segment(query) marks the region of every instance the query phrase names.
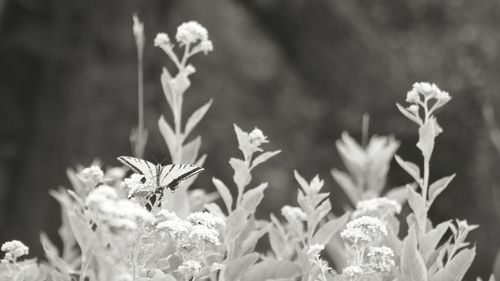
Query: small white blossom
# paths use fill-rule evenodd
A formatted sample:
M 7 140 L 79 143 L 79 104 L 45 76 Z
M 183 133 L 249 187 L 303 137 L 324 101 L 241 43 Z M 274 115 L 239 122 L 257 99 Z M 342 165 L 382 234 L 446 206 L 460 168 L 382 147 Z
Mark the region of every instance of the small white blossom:
M 202 267 L 200 263 L 194 260 L 187 260 L 180 265 L 177 270 L 180 273 L 188 280 L 197 275 Z
M 346 229 L 341 232 L 341 238 L 351 246 L 358 249 L 365 246 L 369 243 L 378 239 L 382 236 L 387 236 L 388 233 L 386 227 L 380 219 L 373 217 L 366 216 L 362 216 L 353 220 L 347 224 Z
M 192 228 L 192 224 L 188 222 L 179 219 L 177 220 L 171 220 L 160 222 L 156 227 L 157 229 L 166 231 L 175 238 L 176 237 L 178 237 L 188 235 Z
M 83 169 L 78 175 L 79 178 L 85 182 L 94 184 L 95 185 L 103 181 L 104 173 L 100 167 L 95 165 L 91 166 Z
M 205 55 L 209 52 L 213 51 L 213 44 L 211 40 L 203 40 L 199 45 L 200 51 L 202 51 Z
M 354 218 L 365 216 L 372 216 L 376 217 L 381 218 L 385 217 L 389 215 L 400 214 L 402 206 L 397 201 L 384 197 L 379 197 L 381 198 L 376 198 L 359 201 L 356 206 L 356 210 L 353 214 Z
M 342 276 L 346 281 L 357 280 L 365 274 L 365 272 L 363 268 L 357 265 L 346 266 L 342 271 Z
M 85 201 L 85 204 L 96 217 L 97 222 L 102 222 L 112 228 L 118 229 L 133 230 L 137 228 L 138 221 L 144 221 L 142 222 L 152 223 L 154 219 L 153 215 L 146 210 L 146 209 L 135 202 L 125 199 L 120 199 L 115 189 L 109 186 L 101 185 L 89 193 Z
M 417 104 L 420 100 L 420 98 L 418 92 L 416 90 L 412 89 L 407 93 L 406 102 L 411 103 Z
M 158 219 L 163 220 L 161 221 L 176 220 L 180 220 L 180 218 L 173 212 L 169 211 L 165 209 L 161 209 L 156 215 Z
M 2 244 L 1 249 L 5 253 L 5 257 L 0 261 L 3 263 L 16 262 L 17 258 L 28 254 L 29 252 L 29 248 L 21 242 L 17 240 L 11 240 L 13 241 L 6 242 Z
M 306 220 L 306 215 L 304 211 L 298 207 L 294 207 L 287 205 L 286 205 L 281 209 L 281 213 L 287 220 L 287 221 L 291 223 L 296 222 L 301 222 Z
M 254 146 L 258 147 L 264 143 L 268 143 L 267 136 L 265 136 L 261 130 L 257 128 L 253 128 L 255 129 L 249 133 L 250 139 L 251 144 L 256 145 Z
M 148 179 L 143 175 L 135 173 L 128 178 L 125 178 L 120 186 L 128 191 L 128 196 L 129 198 L 137 195 L 140 196 L 148 195 L 153 192 L 156 188 L 156 184 L 151 180 Z
M 201 244 L 208 243 L 215 245 L 219 245 L 220 243 L 218 236 L 219 234 L 217 230 L 207 227 L 203 225 L 194 225 L 191 230 L 189 234 L 189 238 L 195 241 L 191 241 L 193 242 L 197 242 Z
M 419 106 L 415 104 L 414 104 L 410 105 L 410 106 L 406 108 L 409 112 L 417 116 L 418 116 L 419 112 Z
M 413 84 L 413 90 L 414 90 L 425 97 L 426 99 L 431 98 L 436 98 L 437 95 L 440 90 L 435 84 L 433 84 L 426 82 L 417 82 Z
M 164 33 L 158 33 L 154 40 L 154 46 L 157 47 L 163 47 L 170 46 L 171 44 L 170 38 L 169 38 L 168 34 Z
M 314 244 L 310 246 L 307 251 L 307 254 L 312 256 L 317 257 L 321 251 L 323 251 L 325 247 L 323 246 L 325 245 L 318 244 Z
M 198 41 L 208 41 L 208 33 L 206 29 L 200 24 L 194 21 L 191 21 L 186 23 L 181 24 L 177 29 L 176 40 L 181 44 L 186 45 L 195 43 Z
M 371 247 L 367 255 L 369 258 L 369 267 L 378 272 L 383 273 L 390 272 L 395 265 L 395 261 L 393 260 L 394 254 L 392 249 L 385 246 L 379 247 Z
M 194 212 L 189 215 L 186 220 L 190 222 L 195 225 L 198 224 L 203 225 L 210 228 L 219 228 L 225 225 L 224 221 L 219 217 L 215 216 L 212 214 L 208 212 Z

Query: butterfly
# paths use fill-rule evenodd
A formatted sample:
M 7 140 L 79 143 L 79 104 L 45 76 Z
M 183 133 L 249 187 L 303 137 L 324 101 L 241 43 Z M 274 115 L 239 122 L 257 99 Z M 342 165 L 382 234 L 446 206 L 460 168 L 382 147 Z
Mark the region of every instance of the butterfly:
M 117 158 L 120 162 L 129 167 L 135 172 L 144 175 L 147 180 L 155 183 L 156 188 L 153 194 L 161 196 L 163 195 L 163 191 L 167 188 L 173 191 L 177 188 L 182 181 L 198 174 L 204 169 L 195 165 L 181 164 L 172 164 L 168 165 L 154 164 L 148 161 L 133 157 L 125 156 L 121 156 Z

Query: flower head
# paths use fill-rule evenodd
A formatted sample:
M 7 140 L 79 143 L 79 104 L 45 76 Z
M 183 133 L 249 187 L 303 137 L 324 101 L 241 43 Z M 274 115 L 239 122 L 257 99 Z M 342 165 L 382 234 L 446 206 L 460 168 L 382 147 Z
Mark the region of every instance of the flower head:
M 348 281 L 361 280 L 357 278 L 363 277 L 363 276 L 365 273 L 364 269 L 360 266 L 356 265 L 346 266 L 342 271 L 342 278 L 343 276 L 344 280 Z
M 190 234 L 189 232 L 189 237 L 191 240 L 191 242 L 194 242 L 198 244 L 207 244 L 219 245 L 220 243 L 219 239 L 218 238 L 218 231 L 216 230 L 203 225 L 194 225 L 191 229 Z
M 250 139 L 251 144 L 252 144 L 257 147 L 258 147 L 264 143 L 268 143 L 267 137 L 266 137 L 260 129 L 256 128 L 254 128 L 254 130 L 249 133 Z
M 310 246 L 307 251 L 307 254 L 314 257 L 318 257 L 319 253 L 324 250 L 325 246 L 320 244 L 314 244 Z
M 164 47 L 171 46 L 172 44 L 168 34 L 164 33 L 158 33 L 155 38 L 154 41 L 154 46 L 163 48 Z
M 184 276 L 186 280 L 190 280 L 199 273 L 200 269 L 202 268 L 201 264 L 197 261 L 193 260 L 187 260 L 180 265 L 177 270 L 180 273 Z
M 186 220 L 190 222 L 194 225 L 203 225 L 210 228 L 219 228 L 225 225 L 224 221 L 219 217 L 215 216 L 212 214 L 208 212 L 194 212 L 189 215 Z
M 285 205 L 281 210 L 281 214 L 286 218 L 289 223 L 302 222 L 306 220 L 306 215 L 304 211 L 300 208 L 298 207 L 294 207 L 287 205 Z
M 0 261 L 3 263 L 16 262 L 17 258 L 28 254 L 29 252 L 29 248 L 21 242 L 17 240 L 13 240 L 8 242 L 3 243 L 1 247 L 1 251 L 5 252 L 5 257 Z
M 202 25 L 195 21 L 189 21 L 191 22 L 182 23 L 177 29 L 176 39 L 180 44 L 185 45 L 193 44 L 199 41 L 203 42 L 208 40 L 208 33 L 206 29 Z
M 83 169 L 78 175 L 79 178 L 83 181 L 87 183 L 90 183 L 95 186 L 103 181 L 104 173 L 100 167 L 96 165 L 91 166 Z
M 383 218 L 390 215 L 399 214 L 401 211 L 401 205 L 397 201 L 383 197 L 379 197 L 381 198 L 376 198 L 359 201 L 356 206 L 356 210 L 353 214 L 354 218 L 365 216 L 370 216 L 379 218 Z
M 383 236 L 387 236 L 388 232 L 385 226 L 381 220 L 377 218 L 368 216 L 363 216 L 353 220 L 347 224 L 346 229 L 341 232 L 341 238 L 346 242 L 353 248 L 360 248 L 365 246 L 369 243 L 377 240 Z
M 392 249 L 384 246 L 379 247 L 371 247 L 367 255 L 369 258 L 369 267 L 378 272 L 383 273 L 390 272 L 395 265 L 395 261 L 393 260 L 394 254 Z
M 122 188 L 128 190 L 128 197 L 136 197 L 134 196 L 144 197 L 150 194 L 155 191 L 156 185 L 154 181 L 145 177 L 145 176 L 140 174 L 134 173 L 129 178 L 125 178 L 121 184 Z

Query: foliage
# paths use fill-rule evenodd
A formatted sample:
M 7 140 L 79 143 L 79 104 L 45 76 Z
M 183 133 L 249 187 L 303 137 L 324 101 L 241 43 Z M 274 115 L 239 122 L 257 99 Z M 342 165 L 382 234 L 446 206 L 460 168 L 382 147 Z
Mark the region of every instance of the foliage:
M 214 177 L 212 181 L 219 194 L 207 194 L 200 190 L 187 191 L 194 179 L 186 180 L 174 193 L 165 189 L 161 200 L 146 208 L 154 183 L 138 174 L 127 175 L 125 168 L 119 167 L 103 170 L 95 165 L 79 171 L 67 170 L 73 189 L 60 189 L 50 193 L 61 205 L 62 225 L 58 232 L 64 245 L 60 251 L 43 233 L 40 238 L 48 261 L 40 264 L 33 260 L 17 260 L 28 253 L 28 248 L 18 241 L 5 242 L 0 249 L 6 253 L 0 268 L 1 280 L 107 281 L 138 280 L 144 281 L 177 280 L 319 280 L 323 281 L 394 280 L 462 280 L 475 255 L 475 248 L 465 241 L 469 232 L 478 227 L 461 220 L 447 221 L 435 224 L 428 219 L 428 212 L 436 197 L 444 191 L 453 179 L 454 175 L 429 183 L 430 163 L 436 138 L 442 131 L 435 116 L 436 111 L 450 100 L 449 94 L 430 83 L 415 83 L 407 96 L 410 107 L 397 106 L 403 115 L 418 125 L 419 139 L 417 145 L 423 156 L 422 167 L 394 155 L 400 144 L 392 137 L 374 136 L 366 146 L 360 145 L 345 132 L 337 146 L 349 173 L 333 170 L 332 174 L 356 207 L 340 216 L 333 215 L 329 193 L 323 190 L 324 182 L 317 175 L 309 182 L 295 170 L 294 175 L 298 185 L 297 206 L 283 206 L 280 216 L 273 214 L 266 220 L 256 218 L 255 213 L 264 196 L 268 183 L 252 184 L 252 172 L 281 151 L 266 151 L 262 146 L 269 141 L 258 127 L 248 133 L 234 124 L 238 147 L 242 154 L 242 158 L 230 158 L 229 163 L 234 172 L 234 188 Z M 158 125 L 173 163 L 203 165 L 207 155 L 198 157 L 202 137 L 187 138 L 211 107 L 211 100 L 196 110 L 182 126 L 182 108 L 184 95 L 190 85 L 189 77 L 196 69 L 187 62 L 190 57 L 200 52 L 208 53 L 213 48 L 206 29 L 195 21 L 179 25 L 176 37 L 177 45 L 165 34 L 158 34 L 154 44 L 163 50 L 176 66 L 178 72 L 173 76 L 165 67 L 161 80 L 166 99 L 173 115 L 173 126 L 161 115 Z M 392 190 L 380 197 L 386 186 L 386 176 L 393 157 L 415 182 Z M 406 237 L 400 237 L 400 224 L 398 215 L 407 200 L 412 211 L 406 219 L 408 228 Z M 134 153 L 140 156 L 148 139 L 144 133 L 133 132 Z M 261 253 L 256 250 L 259 241 L 269 241 L 269 248 Z M 176 46 L 181 48 L 182 57 L 177 57 Z M 135 29 L 142 28 L 135 17 Z M 221 204 L 212 203 L 220 195 Z M 327 263 L 327 254 L 334 263 Z

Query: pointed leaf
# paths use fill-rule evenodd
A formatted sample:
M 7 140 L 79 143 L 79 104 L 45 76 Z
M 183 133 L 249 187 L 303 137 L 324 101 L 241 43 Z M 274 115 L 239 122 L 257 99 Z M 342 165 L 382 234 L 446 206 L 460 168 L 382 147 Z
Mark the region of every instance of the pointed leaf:
M 320 227 L 316 233 L 314 235 L 312 240 L 312 244 L 318 244 L 323 245 L 327 244 L 336 233 L 341 229 L 342 229 L 347 222 L 349 218 L 349 213 L 345 213 L 345 214 L 338 218 L 329 221 Z
M 401 158 L 397 155 L 395 155 L 395 158 L 398 164 L 409 174 L 416 180 L 414 181 L 420 182 L 421 180 L 419 167 L 415 164 L 409 161 L 406 161 Z
M 407 190 L 406 192 L 407 187 L 406 186 L 402 186 L 400 187 L 396 187 L 389 190 L 385 195 L 385 197 L 396 201 L 400 204 L 403 205 L 406 203 L 407 199 Z M 410 184 L 414 190 L 416 187 L 416 185 L 414 184 Z
M 259 257 L 259 253 L 253 253 L 246 255 L 227 262 L 225 265 L 225 271 L 224 276 L 225 280 L 239 280 L 244 273 L 257 261 Z
M 162 135 L 170 153 L 170 155 L 175 155 L 176 148 L 177 144 L 177 139 L 174 132 L 163 116 L 162 115 L 158 121 L 158 124 L 160 132 Z
M 173 91 L 170 84 L 172 77 L 168 70 L 164 66 L 161 76 L 161 82 L 165 96 L 170 107 L 172 108 L 174 107 L 173 100 Z
M 203 118 L 206 113 L 211 106 L 213 101 L 211 98 L 207 103 L 202 106 L 195 111 L 193 113 L 187 120 L 184 132 L 184 136 L 187 137 L 190 133 Z
M 345 173 L 335 169 L 334 169 L 330 171 L 332 175 L 335 180 L 340 186 L 344 191 L 354 205 L 358 204 L 356 203 L 361 199 L 362 193 L 361 195 L 361 190 L 357 188 L 357 187 L 348 175 Z
M 184 164 L 194 164 L 197 158 L 200 146 L 202 141 L 200 136 L 199 136 L 193 140 L 185 145 L 183 147 L 182 152 L 181 163 Z
M 423 124 L 419 129 L 419 140 L 417 146 L 421 151 L 425 159 L 429 160 L 432 154 L 434 148 L 435 140 L 440 131 L 440 128 L 436 121 L 435 117 L 431 117 L 428 121 Z
M 276 150 L 278 151 L 265 152 L 257 156 L 252 162 L 252 168 L 253 168 L 273 157 L 281 152 L 281 150 Z
M 402 251 L 401 256 L 401 270 L 402 276 L 401 280 L 410 281 L 418 281 L 427 280 L 427 270 L 424 261 L 417 248 L 417 239 L 414 227 L 412 225 L 409 230 L 408 236 L 404 239 Z
M 451 221 L 446 221 L 441 223 L 431 230 L 423 235 L 422 236 L 419 243 L 419 250 L 426 262 L 430 256 L 448 229 L 450 225 Z
M 409 111 L 402 106 L 398 103 L 396 103 L 396 105 L 400 112 L 409 119 L 417 124 L 421 126 L 422 124 L 422 120 L 418 117 L 409 112 Z
M 464 249 L 454 256 L 451 260 L 446 263 L 445 267 L 432 276 L 431 281 L 461 281 L 472 263 L 474 259 L 476 251 L 475 252 L 475 247 L 471 249 Z
M 429 199 L 430 203 L 428 204 L 432 204 L 438 195 L 442 193 L 454 178 L 456 174 L 453 174 L 453 175 L 442 178 L 436 181 L 430 185 L 429 190 Z
M 414 189 L 407 185 L 407 192 L 408 202 L 414 214 L 420 231 L 425 231 L 426 221 L 426 213 L 425 201 L 421 195 L 417 193 Z
M 249 190 L 243 195 L 241 203 L 241 207 L 251 214 L 255 213 L 255 210 L 262 200 L 264 196 L 264 190 L 267 188 L 268 184 L 264 183 L 254 188 Z
M 232 209 L 233 199 L 231 194 L 229 190 L 225 184 L 223 182 L 218 179 L 214 177 L 213 179 L 212 177 L 212 181 L 222 198 L 225 204 L 228 213 L 230 213 Z
M 231 158 L 229 162 L 232 167 L 234 171 L 233 179 L 237 186 L 240 193 L 242 193 L 244 189 L 249 183 L 251 180 L 251 175 L 247 166 L 245 162 L 239 159 L 233 158 Z

